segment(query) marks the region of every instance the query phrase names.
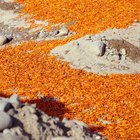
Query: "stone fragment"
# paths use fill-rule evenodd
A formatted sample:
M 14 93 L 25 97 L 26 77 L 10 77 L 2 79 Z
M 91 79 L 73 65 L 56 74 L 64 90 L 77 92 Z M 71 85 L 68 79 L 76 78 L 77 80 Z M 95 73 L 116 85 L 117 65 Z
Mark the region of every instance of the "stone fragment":
M 126 55 L 127 53 L 125 49 L 123 47 L 120 51 L 120 52 L 122 55 Z
M 2 35 L 0 35 L 0 46 L 1 46 L 7 43 L 7 37 Z
M 102 137 L 103 136 L 98 135 L 94 134 L 96 135 L 93 134 L 93 140 L 103 140 Z
M 98 41 L 94 41 L 91 46 L 88 47 L 88 48 L 91 52 L 92 53 L 98 56 L 103 56 L 105 54 L 106 48 L 106 44 L 101 41 L 102 40 L 96 40 Z
M 61 27 L 59 31 L 58 29 L 56 36 L 59 37 L 60 37 L 68 35 L 69 31 L 64 25 L 62 28 Z
M 13 94 L 9 99 L 9 102 L 12 103 L 13 106 L 17 108 L 19 108 L 21 105 L 21 103 L 18 95 L 17 94 Z
M 7 113 L 0 111 L 0 131 L 4 131 L 2 130 L 12 127 L 13 120 L 12 119 L 10 116 L 10 115 L 7 114 Z
M 7 113 L 12 116 L 13 116 L 18 112 L 13 108 L 11 109 L 9 109 Z
M 43 30 L 41 30 L 38 35 L 39 38 L 44 38 L 48 36 L 49 34 L 49 33 Z
M 11 103 L 10 103 L 5 100 L 1 100 L 0 98 L 0 111 L 8 111 L 11 107 L 12 109 L 12 107 Z
M 135 18 L 134 23 L 138 23 L 139 21 L 140 20 L 136 19 Z

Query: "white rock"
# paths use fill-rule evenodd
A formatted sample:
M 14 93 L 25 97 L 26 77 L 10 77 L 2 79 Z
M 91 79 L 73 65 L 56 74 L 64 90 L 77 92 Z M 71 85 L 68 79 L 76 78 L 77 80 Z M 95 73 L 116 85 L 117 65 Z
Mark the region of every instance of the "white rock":
M 68 35 L 69 31 L 64 25 L 59 31 L 58 29 L 58 33 L 55 35 L 58 37 L 64 36 Z
M 98 56 L 103 56 L 105 52 L 105 50 L 106 44 L 99 40 L 95 41 L 91 44 L 93 45 L 88 46 L 89 51 L 94 54 Z
M 41 30 L 38 35 L 39 38 L 43 38 L 48 36 L 49 34 L 49 33 L 43 30 Z
M 140 20 L 136 19 L 135 18 L 134 23 L 138 23 L 139 21 Z
M 11 108 L 11 104 L 5 100 L 1 100 L 0 98 L 0 111 L 7 111 Z
M 126 51 L 123 47 L 120 51 L 122 55 L 126 55 L 127 52 Z
M 50 139 L 52 140 L 77 140 L 75 138 L 71 137 L 56 137 L 54 138 Z
M 1 111 L 0 114 L 0 131 L 4 131 L 3 130 L 11 127 L 13 122 L 11 117 L 9 117 L 11 116 L 6 113 Z
M 7 37 L 2 35 L 0 35 L 0 46 L 4 45 L 7 41 Z
M 102 140 L 102 137 L 98 135 L 93 135 L 93 138 L 96 140 Z
M 17 94 L 13 94 L 9 99 L 10 104 L 11 103 L 17 108 L 21 106 L 21 103 L 18 95 Z

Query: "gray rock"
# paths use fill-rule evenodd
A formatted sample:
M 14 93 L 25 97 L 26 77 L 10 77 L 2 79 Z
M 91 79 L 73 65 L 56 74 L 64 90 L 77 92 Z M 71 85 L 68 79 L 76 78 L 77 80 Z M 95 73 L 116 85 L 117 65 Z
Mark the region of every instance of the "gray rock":
M 93 140 L 103 140 L 102 137 L 102 136 L 94 134 L 93 135 Z
M 21 103 L 18 95 L 17 94 L 13 94 L 9 99 L 9 102 L 12 103 L 13 106 L 17 108 L 19 108 L 21 105 Z
M 98 56 L 103 56 L 105 53 L 106 45 L 103 41 L 99 40 L 95 41 L 94 40 L 91 46 L 89 46 L 89 50 L 94 54 Z
M 12 127 L 13 120 L 12 119 L 10 116 L 10 115 L 7 114 L 7 113 L 0 111 L 0 131 L 3 131 L 4 129 Z
M 7 111 L 9 112 L 7 112 L 9 115 L 13 116 L 18 112 L 13 108 L 11 109 Z
M 59 31 L 58 29 L 56 36 L 59 37 L 65 36 L 68 35 L 69 31 L 64 25 Z
M 12 109 L 12 107 L 11 103 L 7 102 L 9 101 L 3 100 L 0 99 L 0 111 L 8 111 L 11 107 Z
M 41 30 L 38 35 L 39 38 L 44 38 L 48 36 L 49 34 L 49 33 L 43 30 Z
M 0 133 L 0 140 L 29 140 L 29 138 L 27 137 L 22 136 L 18 136 L 14 134 L 8 133 L 4 134 Z
M 0 46 L 4 45 L 7 41 L 7 37 L 2 35 L 0 35 Z
M 127 53 L 126 49 L 122 48 L 120 51 L 120 52 L 122 55 L 126 55 Z

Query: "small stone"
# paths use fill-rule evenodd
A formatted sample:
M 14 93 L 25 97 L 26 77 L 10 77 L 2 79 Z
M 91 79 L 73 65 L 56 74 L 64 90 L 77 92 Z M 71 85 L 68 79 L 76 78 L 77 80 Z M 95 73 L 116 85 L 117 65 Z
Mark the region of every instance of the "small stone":
M 16 134 L 20 136 L 24 135 L 23 134 L 23 129 L 20 127 L 15 127 L 10 130 L 12 134 Z
M 48 36 L 49 34 L 49 33 L 43 30 L 41 30 L 38 35 L 39 38 L 44 38 Z
M 5 100 L 1 100 L 0 98 L 0 111 L 8 111 L 11 107 L 12 109 L 12 107 L 11 103 L 10 103 Z
M 134 23 L 138 23 L 139 21 L 140 20 L 136 19 L 135 18 Z
M 101 41 L 102 40 L 96 40 L 98 41 L 94 41 L 91 46 L 88 47 L 90 51 L 94 54 L 98 56 L 103 56 L 105 54 L 106 48 L 106 44 Z
M 126 55 L 122 55 L 121 57 L 121 61 L 127 60 L 126 59 Z
M 66 123 L 68 120 L 67 118 L 63 118 L 62 122 Z
M 34 114 L 36 112 L 35 108 L 31 107 L 30 106 L 29 111 Z
M 125 49 L 123 47 L 120 51 L 120 52 L 122 55 L 126 55 L 127 53 Z
M 120 60 L 120 56 L 118 54 L 114 54 L 112 57 L 114 61 Z
M 2 35 L 0 35 L 0 46 L 1 46 L 7 43 L 7 37 Z
M 9 101 L 14 107 L 19 108 L 21 105 L 21 103 L 18 95 L 17 94 L 13 94 L 9 99 Z
M 4 129 L 3 132 L 3 134 L 11 133 L 13 132 L 9 129 Z
M 32 115 L 31 113 L 30 118 L 32 118 L 32 119 L 37 121 L 39 119 L 37 115 L 33 114 Z
M 0 131 L 4 131 L 2 130 L 12 127 L 12 122 L 13 124 L 12 118 L 10 117 L 11 116 L 6 113 L 1 111 L 0 114 Z
M 60 37 L 68 35 L 69 31 L 64 25 L 60 30 L 59 29 L 56 35 L 58 37 Z
M 94 134 L 93 135 L 94 140 L 102 140 L 102 137 L 100 135 Z
M 43 122 L 47 123 L 48 121 L 48 116 L 46 114 L 42 114 L 41 118 Z

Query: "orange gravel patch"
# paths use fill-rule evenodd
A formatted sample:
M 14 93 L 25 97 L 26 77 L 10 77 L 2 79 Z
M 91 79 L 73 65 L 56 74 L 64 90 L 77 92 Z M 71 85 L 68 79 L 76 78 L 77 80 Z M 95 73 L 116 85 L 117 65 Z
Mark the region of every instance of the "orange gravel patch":
M 139 118 L 140 92 L 140 74 L 124 75 L 116 75 L 100 76 L 93 74 L 87 73 L 80 70 L 71 69 L 67 63 L 58 61 L 53 57 L 46 56 L 49 50 L 54 47 L 52 44 L 57 42 L 51 41 L 49 42 L 44 42 L 40 43 L 28 42 L 21 45 L 15 48 L 8 48 L 0 51 L 0 85 L 1 93 L 8 96 L 16 92 L 19 94 L 24 101 L 28 101 L 32 103 L 36 102 L 39 107 L 44 111 L 51 115 L 55 116 L 64 117 L 77 119 L 83 121 L 91 126 L 91 129 L 101 131 L 104 135 L 108 136 L 110 140 L 116 140 L 120 139 L 122 140 L 137 139 L 139 136 Z M 38 98 L 37 95 L 39 92 L 45 97 L 53 98 L 54 97 L 58 99 L 58 101 L 44 101 Z M 110 121 L 112 124 L 101 124 L 98 120 L 99 118 Z M 22 98 L 24 97 L 29 97 L 26 99 Z
M 15 92 L 22 96 L 23 101 L 36 102 L 41 109 L 51 115 L 55 116 L 64 117 L 77 119 L 83 121 L 89 125 L 93 130 L 100 131 L 110 139 L 108 140 L 134 140 L 140 138 L 140 119 L 139 109 L 140 103 L 140 74 L 122 75 L 116 75 L 100 76 L 79 70 L 71 69 L 66 62 L 57 61 L 55 57 L 51 57 L 47 55 L 50 50 L 56 46 L 67 42 L 71 40 L 90 33 L 96 33 L 110 27 L 125 27 L 131 23 L 135 19 L 140 19 L 139 9 L 140 5 L 137 0 L 134 1 L 130 0 L 119 0 L 121 1 L 113 0 L 68 0 L 70 1 L 58 0 L 17 0 L 22 3 L 25 4 L 24 13 L 30 13 L 35 19 L 49 19 L 50 22 L 55 23 L 63 22 L 66 23 L 77 20 L 76 24 L 70 26 L 70 29 L 77 32 L 78 34 L 62 41 L 51 41 L 38 43 L 32 42 L 27 42 L 22 44 L 15 48 L 10 47 L 0 50 L 0 87 L 2 95 L 9 96 Z M 56 101 L 43 101 L 37 97 L 39 91 L 43 96 L 52 98 L 55 97 L 59 100 Z M 100 118 L 104 120 L 108 120 L 111 124 L 102 124 L 99 120 Z M 27 96 L 27 100 L 23 98 Z
M 77 21 L 75 25 L 70 26 L 70 29 L 77 32 L 78 33 L 77 37 L 82 36 L 86 34 L 96 33 L 100 31 L 104 30 L 107 28 L 114 28 L 126 27 L 136 19 L 140 20 L 140 9 L 139 11 L 140 4 L 139 0 L 16 0 L 19 2 L 23 4 L 25 4 L 25 6 L 23 10 L 24 13 L 31 14 L 33 18 L 41 20 L 47 20 L 52 23 L 68 23 L 73 21 Z

